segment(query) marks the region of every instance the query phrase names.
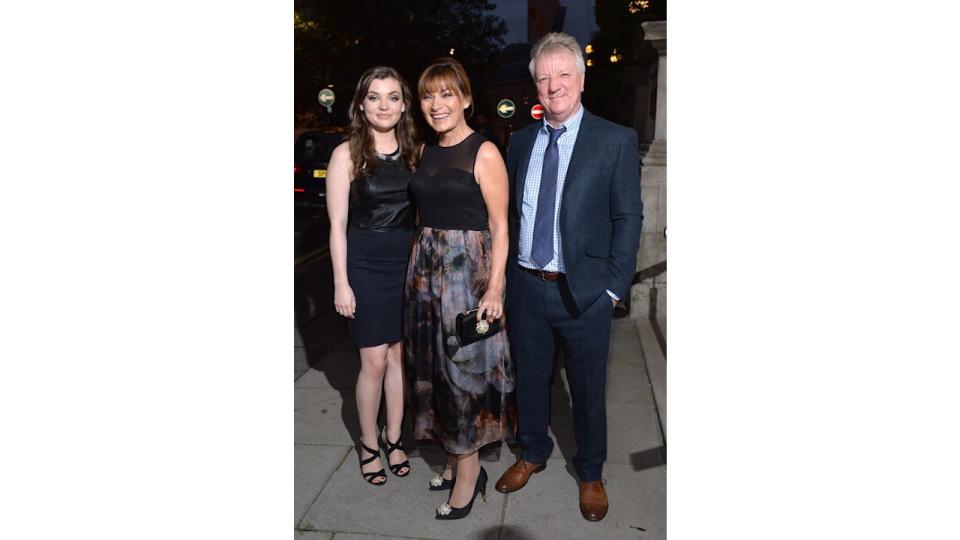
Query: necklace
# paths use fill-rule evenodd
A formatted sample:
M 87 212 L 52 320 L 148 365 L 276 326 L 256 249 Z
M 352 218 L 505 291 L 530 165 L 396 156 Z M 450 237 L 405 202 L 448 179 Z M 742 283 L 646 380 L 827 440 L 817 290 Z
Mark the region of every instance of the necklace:
M 375 151 L 376 155 L 381 159 L 387 161 L 395 161 L 399 158 L 400 152 L 399 146 L 397 149 L 389 154 L 383 154 Z

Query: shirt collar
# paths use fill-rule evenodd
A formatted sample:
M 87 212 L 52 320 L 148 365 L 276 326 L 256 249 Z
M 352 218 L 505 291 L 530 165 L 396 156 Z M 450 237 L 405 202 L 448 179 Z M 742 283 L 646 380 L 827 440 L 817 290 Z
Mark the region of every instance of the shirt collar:
M 561 124 L 561 127 L 566 127 L 568 133 L 572 132 L 576 132 L 579 128 L 585 109 L 581 101 L 578 111 Z M 542 122 L 541 131 L 548 134 L 546 115 L 544 115 Z

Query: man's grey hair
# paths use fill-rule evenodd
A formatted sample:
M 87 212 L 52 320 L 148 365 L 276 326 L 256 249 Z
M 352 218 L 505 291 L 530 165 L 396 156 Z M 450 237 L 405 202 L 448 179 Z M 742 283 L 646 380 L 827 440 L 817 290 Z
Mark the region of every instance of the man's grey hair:
M 576 39 L 565 33 L 558 32 L 547 34 L 534 45 L 531 50 L 531 59 L 529 64 L 529 68 L 532 78 L 536 78 L 535 70 L 537 57 L 548 52 L 568 52 L 574 56 L 577 69 L 581 76 L 585 74 L 586 67 L 583 53 Z

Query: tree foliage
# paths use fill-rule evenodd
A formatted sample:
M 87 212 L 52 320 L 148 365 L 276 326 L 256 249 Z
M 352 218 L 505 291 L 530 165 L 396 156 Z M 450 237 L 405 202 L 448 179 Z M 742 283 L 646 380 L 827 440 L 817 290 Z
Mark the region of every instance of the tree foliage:
M 596 13 L 599 32 L 594 36 L 593 44 L 600 61 L 606 61 L 614 52 L 614 48 L 622 56 L 618 63 L 622 66 L 641 64 L 645 64 L 656 57 L 649 55 L 652 51 L 642 38 L 641 22 L 666 20 L 666 0 L 604 0 L 597 5 Z
M 388 65 L 397 69 L 413 87 L 423 67 L 435 58 L 449 54 L 450 48 L 475 80 L 489 73 L 490 61 L 503 45 L 502 37 L 507 31 L 504 21 L 489 13 L 495 5 L 486 0 L 428 0 L 387 2 L 368 0 L 295 0 L 295 106 L 299 118 L 319 112 L 318 122 L 339 125 L 345 124 L 345 112 L 361 72 L 374 65 Z M 333 116 L 329 118 L 317 102 L 317 92 L 332 84 L 337 95 Z
M 590 55 L 594 66 L 588 69 L 588 92 L 584 94 L 584 103 L 591 111 L 622 124 L 630 124 L 634 115 L 634 89 L 629 84 L 638 72 L 647 73 L 656 65 L 658 55 L 649 42 L 643 39 L 642 22 L 660 20 L 666 20 L 666 0 L 604 0 L 597 2 L 596 14 L 599 30 L 595 33 L 591 42 L 594 51 Z M 610 62 L 610 56 L 618 56 L 618 62 Z

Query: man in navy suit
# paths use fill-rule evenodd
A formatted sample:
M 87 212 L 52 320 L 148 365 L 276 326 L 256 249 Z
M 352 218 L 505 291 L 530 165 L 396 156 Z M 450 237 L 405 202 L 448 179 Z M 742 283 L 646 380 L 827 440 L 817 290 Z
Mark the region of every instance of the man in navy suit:
M 566 33 L 550 33 L 532 48 L 530 68 L 545 113 L 544 119 L 516 132 L 510 139 L 507 160 L 511 191 L 509 214 L 510 249 L 507 264 L 507 321 L 513 358 L 516 365 L 520 458 L 498 479 L 496 490 L 507 493 L 521 489 L 534 473 L 544 468 L 554 446 L 548 434 L 550 387 L 556 345 L 562 349 L 571 394 L 577 452 L 572 462 L 580 482 L 580 511 L 586 520 L 600 521 L 609 507 L 601 473 L 606 454 L 605 379 L 612 314 L 615 304 L 626 297 L 634 273 L 642 221 L 637 132 L 592 115 L 581 104 L 586 65 L 578 42 Z

